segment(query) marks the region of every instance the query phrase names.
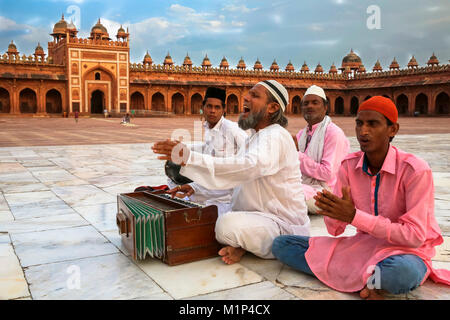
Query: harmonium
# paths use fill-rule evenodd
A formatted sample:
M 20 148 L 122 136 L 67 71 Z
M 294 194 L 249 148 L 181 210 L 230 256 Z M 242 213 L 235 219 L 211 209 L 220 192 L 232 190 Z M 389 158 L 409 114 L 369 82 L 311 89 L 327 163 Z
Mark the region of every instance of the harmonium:
M 142 260 L 148 257 L 156 258 L 171 266 L 208 258 L 216 256 L 221 247 L 215 238 L 215 225 L 218 215 L 217 206 L 203 206 L 177 198 L 173 198 L 163 191 L 147 192 L 149 191 L 126 193 L 117 195 L 117 209 L 116 222 L 124 245 L 134 260 Z

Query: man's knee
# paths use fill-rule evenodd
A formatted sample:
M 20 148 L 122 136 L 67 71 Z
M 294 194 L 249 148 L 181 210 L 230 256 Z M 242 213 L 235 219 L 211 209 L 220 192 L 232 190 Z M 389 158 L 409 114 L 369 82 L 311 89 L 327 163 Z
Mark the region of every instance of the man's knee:
M 412 255 L 398 255 L 389 257 L 382 261 L 377 265 L 380 269 L 380 276 L 381 288 L 393 294 L 400 294 L 409 292 L 419 286 L 426 274 L 427 268 L 423 261 L 419 257 Z

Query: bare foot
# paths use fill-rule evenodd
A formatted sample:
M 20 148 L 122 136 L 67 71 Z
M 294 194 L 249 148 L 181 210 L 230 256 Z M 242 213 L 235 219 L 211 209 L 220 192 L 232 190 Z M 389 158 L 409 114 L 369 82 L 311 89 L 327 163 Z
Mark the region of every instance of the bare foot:
M 228 246 L 223 248 L 217 253 L 222 257 L 222 259 L 225 263 L 230 265 L 239 262 L 246 251 L 242 248 L 238 247 L 239 248 L 230 247 L 232 246 Z
M 374 289 L 368 289 L 366 285 L 363 290 L 360 291 L 360 296 L 362 299 L 369 300 L 384 300 L 384 298 L 383 296 L 379 294 L 378 290 Z

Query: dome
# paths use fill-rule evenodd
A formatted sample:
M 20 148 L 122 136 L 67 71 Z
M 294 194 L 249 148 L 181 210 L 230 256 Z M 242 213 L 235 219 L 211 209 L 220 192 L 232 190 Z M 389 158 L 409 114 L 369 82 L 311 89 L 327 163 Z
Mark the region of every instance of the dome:
M 17 51 L 17 48 L 13 41 L 12 40 L 8 47 L 8 51 Z
M 72 20 L 67 26 L 67 29 L 71 31 L 76 31 L 77 29 Z
M 211 67 L 212 65 L 206 53 L 205 57 L 202 62 L 202 67 Z
M 118 30 L 118 34 L 122 33 L 126 33 L 122 25 L 121 26 Z
M 144 57 L 143 63 L 146 64 L 152 64 L 153 62 L 151 57 L 148 51 L 147 51 L 145 56 Z
M 439 60 L 437 58 L 434 53 L 433 53 L 429 60 L 428 59 L 427 65 L 432 65 L 430 66 L 437 65 L 439 64 Z
M 323 68 L 320 63 L 320 61 L 316 67 L 314 72 L 317 73 L 323 73 Z
M 173 63 L 173 61 L 171 57 L 169 51 L 168 54 L 167 54 L 163 63 L 165 65 L 172 65 Z
M 357 72 L 362 73 L 366 73 L 366 69 L 364 65 L 362 64 L 361 64 L 358 70 L 357 71 Z
M 244 61 L 242 57 L 241 58 L 237 66 L 238 69 L 245 69 L 246 67 L 245 61 Z
M 399 69 L 400 67 L 397 61 L 396 60 L 395 56 L 394 59 L 391 63 L 389 68 L 392 70 L 393 69 Z
M 99 19 L 96 25 L 93 26 L 91 30 L 91 33 L 103 33 L 108 34 L 108 32 L 106 28 L 107 27 L 104 27 L 101 23 L 100 19 Z
M 357 62 L 361 63 L 362 62 L 360 57 L 356 54 L 354 53 L 352 49 L 351 50 L 349 54 L 348 54 L 344 57 L 342 62 L 344 63 Z
M 57 22 L 54 26 L 53 30 L 53 34 L 65 34 L 66 32 L 67 27 L 68 29 L 68 25 L 67 23 L 64 19 L 64 15 L 63 14 L 61 20 Z
M 332 74 L 337 74 L 338 72 L 338 71 L 334 63 L 334 61 L 332 65 L 330 68 L 329 73 Z
M 275 59 L 274 60 L 270 68 L 270 71 L 278 71 L 279 69 L 279 67 Z
M 259 59 L 258 57 L 255 63 L 253 68 L 255 69 L 253 70 L 262 70 L 263 68 L 263 67 Z
M 40 54 L 44 53 L 44 50 L 41 46 L 39 42 L 38 45 L 35 50 L 35 54 Z
M 290 60 L 285 69 L 285 71 L 289 72 L 293 72 L 295 69 L 291 61 Z
M 345 56 L 342 61 L 342 65 L 340 69 L 345 70 L 345 69 L 348 65 L 350 68 L 351 69 L 358 69 L 360 65 L 362 62 L 361 58 L 356 54 L 353 51 L 353 49 L 351 49 L 350 53 Z
M 305 73 L 309 72 L 309 69 L 306 63 L 306 61 L 305 61 L 301 68 L 301 72 Z
M 229 68 L 229 64 L 225 56 L 224 56 L 222 60 L 221 59 L 220 68 Z
M 377 62 L 376 61 L 374 68 L 373 66 L 373 71 L 382 71 L 382 67 L 378 59 Z
M 416 68 L 418 67 L 418 63 L 415 58 L 414 55 L 413 55 L 408 63 L 408 68 Z
M 191 66 L 193 64 L 188 54 L 187 54 L 185 58 L 184 59 L 183 65 L 186 66 Z

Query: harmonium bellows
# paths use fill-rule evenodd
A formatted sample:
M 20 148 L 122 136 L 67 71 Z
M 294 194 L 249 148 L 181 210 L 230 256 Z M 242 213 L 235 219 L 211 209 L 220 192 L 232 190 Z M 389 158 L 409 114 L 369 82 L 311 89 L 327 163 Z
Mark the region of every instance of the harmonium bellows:
M 216 206 L 201 206 L 197 204 L 179 199 L 173 199 L 162 191 L 150 192 L 143 192 L 124 193 L 117 196 L 117 211 L 116 221 L 123 244 L 135 260 L 142 260 L 148 257 L 157 258 L 170 265 L 175 265 L 216 256 L 220 246 L 215 237 L 214 229 L 218 214 Z

